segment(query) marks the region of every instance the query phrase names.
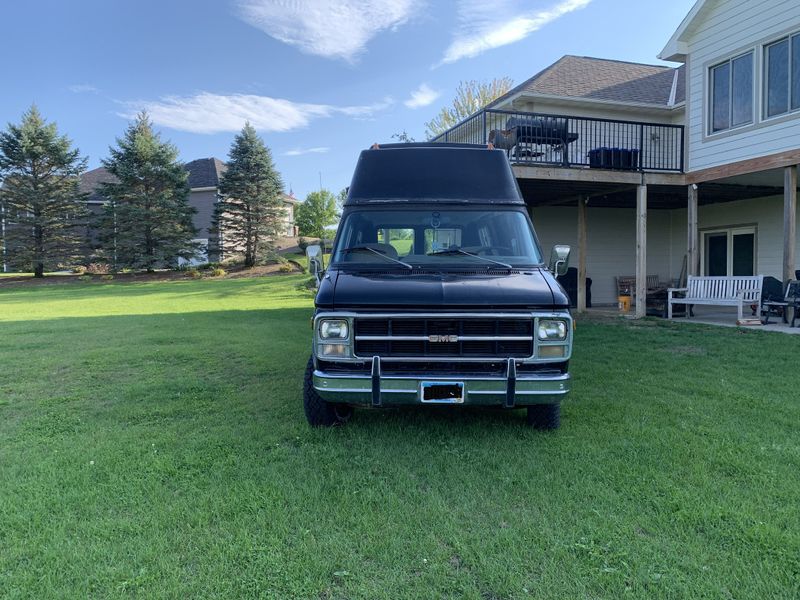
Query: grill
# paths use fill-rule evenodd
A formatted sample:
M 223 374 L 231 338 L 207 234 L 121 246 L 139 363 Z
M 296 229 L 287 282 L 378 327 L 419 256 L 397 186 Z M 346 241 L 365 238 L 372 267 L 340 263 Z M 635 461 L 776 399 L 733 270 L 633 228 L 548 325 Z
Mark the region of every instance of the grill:
M 531 318 L 471 318 L 437 319 L 398 317 L 361 318 L 355 318 L 354 326 L 355 338 L 355 353 L 357 357 L 369 358 L 373 356 L 388 357 L 414 357 L 525 358 L 533 355 L 533 322 Z

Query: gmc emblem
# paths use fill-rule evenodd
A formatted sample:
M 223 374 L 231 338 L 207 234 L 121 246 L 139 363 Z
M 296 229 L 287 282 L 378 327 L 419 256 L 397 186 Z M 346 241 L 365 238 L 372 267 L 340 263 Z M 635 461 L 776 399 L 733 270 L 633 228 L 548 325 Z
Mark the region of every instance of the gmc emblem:
M 458 342 L 458 335 L 428 335 L 428 341 L 432 343 L 453 343 Z

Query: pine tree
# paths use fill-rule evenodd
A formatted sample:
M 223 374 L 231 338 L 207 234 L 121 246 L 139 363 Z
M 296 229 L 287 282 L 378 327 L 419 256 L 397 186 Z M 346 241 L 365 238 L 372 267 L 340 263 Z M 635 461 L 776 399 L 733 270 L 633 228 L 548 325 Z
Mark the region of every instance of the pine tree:
M 177 147 L 168 142 L 162 142 L 159 134 L 155 133 L 146 113 L 140 113 L 129 126 L 122 138 L 117 138 L 117 147 L 109 149 L 110 157 L 101 162 L 118 181 L 101 184 L 101 193 L 108 201 L 99 225 L 101 243 L 107 260 L 117 269 L 125 267 L 150 271 L 175 265 L 179 258 L 190 259 L 196 255 L 198 248 L 191 240 L 197 234 L 191 219 L 195 211 L 189 204 L 188 174 L 178 159 Z
M 284 228 L 285 211 L 281 196 L 283 185 L 281 177 L 274 165 L 271 153 L 252 125 L 246 123 L 242 130 L 235 138 L 232 144 L 226 170 L 219 185 L 220 199 L 215 208 L 214 227 L 220 250 L 227 254 L 243 254 L 246 268 L 254 266 L 258 260 L 266 258 L 275 251 L 273 241 Z
M 33 270 L 35 277 L 43 277 L 45 271 L 76 264 L 83 258 L 86 248 L 86 223 L 88 216 L 84 194 L 79 193 L 79 176 L 85 170 L 87 162 L 72 145 L 68 137 L 59 134 L 55 123 L 46 123 L 35 105 L 24 114 L 20 125 L 9 124 L 6 131 L 0 133 L 0 177 L 4 180 L 0 191 L 0 207 L 4 220 L 3 257 L 12 268 L 22 270 Z

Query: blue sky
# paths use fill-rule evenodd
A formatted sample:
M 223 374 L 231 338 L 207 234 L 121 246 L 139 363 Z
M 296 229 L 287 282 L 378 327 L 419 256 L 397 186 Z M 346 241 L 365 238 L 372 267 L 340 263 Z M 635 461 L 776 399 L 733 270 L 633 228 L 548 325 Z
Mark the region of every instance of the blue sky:
M 250 118 L 270 148 L 287 187 L 301 198 L 322 185 L 336 191 L 347 185 L 359 151 L 374 142 L 389 142 L 392 134 L 404 130 L 419 140 L 424 139 L 424 124 L 451 98 L 460 80 L 509 76 L 518 84 L 567 53 L 657 64 L 656 56 L 692 5 L 694 0 L 447 0 L 137 0 L 133 3 L 104 0 L 29 0 L 4 5 L 4 45 L 7 49 L 0 103 L 0 122 L 16 122 L 32 101 L 70 137 L 96 168 L 135 111 L 147 108 L 163 137 L 177 144 L 183 160 L 214 156 L 225 159 L 235 132 Z

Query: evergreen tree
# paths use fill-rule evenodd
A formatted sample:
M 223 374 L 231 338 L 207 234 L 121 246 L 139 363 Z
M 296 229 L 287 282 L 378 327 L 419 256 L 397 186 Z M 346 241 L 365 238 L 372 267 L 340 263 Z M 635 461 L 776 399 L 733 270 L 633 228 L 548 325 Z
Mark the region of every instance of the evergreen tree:
M 66 136 L 59 134 L 55 123 L 46 123 L 36 107 L 32 106 L 24 115 L 20 124 L 9 124 L 6 130 L 0 134 L 0 177 L 4 180 L 0 191 L 0 210 L 4 219 L 3 257 L 12 268 L 23 270 L 33 270 L 35 277 L 43 277 L 44 271 L 75 264 L 83 258 L 85 250 L 87 212 L 84 195 L 79 193 L 79 176 L 85 170 L 87 162 Z
M 337 209 L 337 197 L 330 191 L 325 189 L 308 194 L 305 201 L 297 205 L 295 209 L 295 222 L 298 227 L 300 235 L 319 238 L 323 238 L 325 233 L 325 227 L 336 223 L 339 216 Z M 346 194 L 340 193 L 340 199 L 343 194 L 346 198 Z
M 110 157 L 102 161 L 107 170 L 115 176 L 117 181 L 101 184 L 101 194 L 109 200 L 99 224 L 101 242 L 107 260 L 113 264 L 114 269 L 126 267 L 151 271 L 157 268 L 173 266 L 179 258 L 190 259 L 195 256 L 198 249 L 192 240 L 196 233 L 191 219 L 195 211 L 189 204 L 188 174 L 178 159 L 178 151 L 173 144 L 161 141 L 160 135 L 154 132 L 150 121 L 145 113 L 140 113 L 121 138 L 117 138 L 117 148 L 110 148 Z
M 252 125 L 246 123 L 242 130 L 235 138 L 232 144 L 226 170 L 219 185 L 220 199 L 215 208 L 213 229 L 225 254 L 243 254 L 245 267 L 251 267 L 274 252 L 273 241 L 284 228 L 285 211 L 281 196 L 283 185 L 281 177 L 274 165 L 271 153 Z

